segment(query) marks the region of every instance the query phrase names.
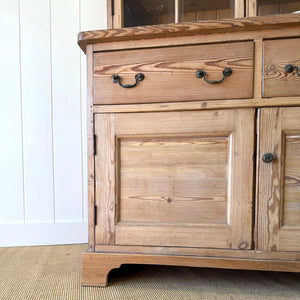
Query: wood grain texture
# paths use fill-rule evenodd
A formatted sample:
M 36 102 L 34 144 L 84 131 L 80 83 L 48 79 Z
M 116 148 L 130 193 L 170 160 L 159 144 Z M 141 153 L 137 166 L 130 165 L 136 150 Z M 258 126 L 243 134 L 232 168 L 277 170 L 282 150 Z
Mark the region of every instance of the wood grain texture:
M 114 114 L 101 114 L 95 116 L 96 151 L 95 160 L 95 176 L 96 200 L 95 202 L 97 206 L 97 224 L 95 227 L 95 240 L 96 244 L 114 244 L 115 240 L 115 183 L 116 178 L 115 175 L 115 168 L 116 160 L 115 139 Z
M 235 0 L 234 3 L 234 17 L 237 18 L 241 18 L 245 16 L 245 1 L 237 0 Z
M 299 25 L 300 21 L 300 17 L 299 13 L 294 15 L 281 15 L 261 17 L 244 18 L 227 20 L 211 21 L 192 23 L 184 23 L 161 25 L 144 26 L 128 28 L 105 30 L 88 31 L 82 32 L 78 34 L 78 44 L 85 53 L 86 44 L 97 43 L 103 43 L 115 41 L 151 39 L 153 38 L 185 36 L 189 36 L 221 33 L 225 32 L 252 31 L 272 29 L 285 27 L 287 28 Z
M 163 48 L 146 49 L 111 52 L 103 52 L 95 53 L 94 82 L 95 104 L 109 104 L 142 103 L 177 101 L 185 101 L 219 99 L 251 98 L 253 94 L 253 42 L 241 42 L 239 43 L 231 43 Z M 228 77 L 221 83 L 212 85 L 195 76 L 195 72 L 200 69 L 206 71 L 208 80 L 219 80 L 223 77 L 222 72 L 226 67 L 232 67 L 232 75 Z M 111 82 L 111 75 L 118 74 L 122 79 L 122 84 L 133 84 L 137 73 L 145 74 L 145 79 L 138 83 L 136 87 L 127 89 L 121 87 L 115 83 Z
M 120 209 L 121 213 L 119 221 L 123 223 L 129 223 L 133 222 L 142 223 L 152 222 L 156 223 L 196 223 L 200 221 L 206 223 L 227 224 L 227 195 L 226 191 L 227 181 L 227 165 L 230 143 L 230 138 L 226 136 L 222 137 L 189 137 L 175 138 L 161 137 L 124 139 L 120 138 L 120 167 L 120 182 L 121 198 Z
M 190 256 L 213 257 L 235 258 L 246 259 L 254 259 L 293 260 L 300 261 L 300 256 L 299 252 L 291 252 L 269 251 L 242 250 L 221 249 L 199 248 L 175 247 L 168 247 L 160 246 L 162 247 L 148 246 L 133 246 L 129 245 L 125 246 L 113 245 L 96 245 L 95 250 L 96 252 L 107 253 L 115 253 L 138 254 L 144 254 L 167 255 L 181 255 Z
M 282 106 L 300 106 L 300 97 L 287 97 L 283 98 L 277 97 L 274 98 L 258 98 L 237 100 L 232 100 L 202 101 L 180 102 L 175 102 L 140 104 L 109 105 L 98 105 L 93 107 L 94 113 L 107 113 L 130 112 L 143 112 L 166 111 L 175 111 L 182 110 L 180 111 L 193 110 L 209 110 L 216 109 L 241 108 L 251 108 Z
M 262 67 L 263 61 L 262 63 L 263 57 L 263 41 L 260 37 L 259 39 L 255 39 L 254 45 L 255 49 L 254 54 L 255 55 L 254 60 L 254 91 L 253 93 L 255 98 L 259 98 L 258 99 L 262 97 Z
M 237 41 L 245 41 L 261 39 L 272 39 L 294 37 L 299 35 L 299 27 L 296 25 L 292 27 L 282 28 L 278 28 L 255 31 L 249 31 L 243 30 L 234 32 L 226 31 L 219 33 L 218 32 L 211 34 L 202 34 L 190 36 L 167 37 L 163 38 L 144 39 L 139 41 L 135 40 L 114 41 L 105 43 L 95 43 L 94 48 L 95 52 L 102 51 L 123 50 L 128 49 L 143 48 L 166 47 L 184 45 L 194 45 L 210 43 L 220 43 Z
M 87 111 L 87 164 L 88 198 L 88 251 L 94 251 L 95 243 L 95 222 L 94 217 L 95 195 L 95 174 L 94 149 L 94 126 L 93 101 L 93 71 L 93 45 L 88 45 L 87 48 L 87 108 L 86 113 Z
M 194 265 L 216 267 L 286 271 L 299 271 L 299 154 L 300 136 L 299 121 L 300 117 L 299 108 L 288 106 L 300 106 L 299 94 L 282 97 L 276 94 L 270 98 L 262 97 L 263 63 L 264 45 L 276 41 L 299 40 L 299 15 L 243 19 L 248 24 L 237 21 L 219 22 L 214 33 L 212 27 L 214 22 L 191 23 L 133 28 L 114 31 L 104 31 L 109 35 L 94 40 L 95 65 L 93 70 L 95 83 L 106 76 L 108 80 L 96 89 L 101 100 L 94 102 L 92 110 L 97 116 L 95 125 L 97 136 L 96 174 L 98 217 L 95 251 L 102 251 L 104 261 L 96 260 L 86 263 L 84 277 L 89 284 L 106 285 L 106 276 L 110 269 L 127 262 L 127 255 L 140 255 L 140 261 L 167 264 L 176 259 L 180 265 Z M 234 98 L 236 94 L 250 83 L 240 85 L 235 79 L 235 89 L 224 90 L 220 98 L 215 99 L 218 86 L 213 86 L 214 91 L 202 87 L 197 95 L 189 85 L 180 92 L 184 79 L 199 61 L 210 68 L 209 76 L 213 76 L 224 62 L 229 66 L 243 54 L 244 48 L 234 45 L 251 45 L 247 51 L 253 62 L 251 77 L 251 95 L 245 98 Z M 120 73 L 126 85 L 132 83 L 134 74 L 142 71 L 147 77 L 133 89 L 125 90 L 117 85 L 117 93 L 110 89 L 110 73 Z M 277 155 L 272 163 L 266 165 L 260 161 L 264 152 L 273 152 Z M 153 73 L 163 84 L 147 81 Z M 162 91 L 162 86 L 175 79 L 176 84 Z M 255 108 L 259 108 L 258 124 L 255 124 Z M 256 162 L 257 170 L 253 169 L 256 148 Z M 197 260 L 188 262 L 184 257 Z M 240 67 L 249 66 L 248 61 Z M 115 254 L 120 256 L 115 259 L 111 257 Z M 223 86 L 231 82 L 226 79 Z M 164 76 L 170 76 L 164 83 Z M 190 17 L 195 18 L 192 10 Z M 100 279 L 94 275 L 98 272 Z
M 189 245 L 193 246 L 249 249 L 251 245 L 252 193 L 252 173 L 254 110 L 232 110 L 200 112 L 136 113 L 133 118 L 132 114 L 115 114 L 109 127 L 103 123 L 96 126 L 102 131 L 98 146 L 112 154 L 103 154 L 98 166 L 97 176 L 100 182 L 108 182 L 108 185 L 99 185 L 99 204 L 106 219 L 99 230 L 105 230 L 112 239 L 108 242 L 100 242 L 104 238 L 99 238 L 99 243 L 111 243 L 113 239 L 113 217 L 114 203 L 117 203 L 116 244 L 136 244 L 180 246 Z M 120 178 L 119 191 L 114 192 L 114 178 Z M 113 137 L 113 132 L 118 140 L 119 154 L 113 155 L 116 146 Z M 160 211 L 166 203 L 167 217 L 163 217 Z M 214 146 L 216 155 L 208 156 L 204 153 L 210 151 Z M 225 204 L 216 210 L 214 200 Z M 205 163 L 200 161 L 199 155 L 210 162 L 209 167 Z M 112 115 L 99 115 L 99 119 L 112 118 Z M 117 174 L 113 178 L 115 161 L 117 161 Z M 185 212 L 181 210 L 182 205 L 192 208 Z M 115 193 L 120 198 L 113 201 Z M 193 159 L 196 163 L 190 170 Z M 183 158 L 189 152 L 190 157 Z
M 247 10 L 246 14 L 248 14 L 245 16 L 249 17 L 253 17 L 257 16 L 257 0 L 247 0 Z
M 299 201 L 299 171 L 300 167 L 299 154 L 299 141 L 300 123 L 299 125 L 300 112 L 299 108 L 265 108 L 261 110 L 260 123 L 260 157 L 267 152 L 273 153 L 275 157 L 274 161 L 268 164 L 261 162 L 259 166 L 258 233 L 258 242 L 260 250 L 285 251 L 299 251 L 300 247 L 300 233 L 299 218 L 300 214 Z
M 288 73 L 284 72 L 284 67 L 289 64 L 296 66 L 300 69 L 300 56 L 299 52 L 300 42 L 300 38 L 289 39 L 284 39 L 265 41 L 264 44 L 264 62 L 263 95 L 264 97 L 293 96 L 300 96 L 300 76 L 297 76 L 296 72 Z
M 114 0 L 106 0 L 106 4 L 107 18 L 107 27 L 108 29 L 112 29 L 113 27 L 113 18 L 114 12 L 112 10 L 113 5 L 112 4 Z
M 300 131 L 296 131 L 294 132 L 284 132 L 283 141 L 285 149 L 284 158 L 283 164 L 285 169 L 284 178 L 284 189 L 283 196 L 285 200 L 282 206 L 282 215 L 281 226 L 292 227 L 300 227 Z
M 112 21 L 112 28 L 119 28 L 124 27 L 124 3 L 123 5 L 124 0 L 112 0 L 110 1 L 114 1 L 114 11 L 112 15 L 113 20 Z
M 287 271 L 294 272 L 299 271 L 300 265 L 300 261 L 272 260 L 268 260 L 254 259 L 250 260 L 246 259 L 235 259 L 216 257 L 217 258 L 209 257 L 199 257 L 177 256 L 155 255 L 123 254 L 91 253 L 83 253 L 82 256 L 82 277 L 81 275 L 82 284 L 86 286 L 92 285 L 93 286 L 107 286 L 107 276 L 110 270 L 118 267 L 122 264 L 149 264 L 160 265 L 181 266 L 215 268 L 243 269 L 254 270 Z

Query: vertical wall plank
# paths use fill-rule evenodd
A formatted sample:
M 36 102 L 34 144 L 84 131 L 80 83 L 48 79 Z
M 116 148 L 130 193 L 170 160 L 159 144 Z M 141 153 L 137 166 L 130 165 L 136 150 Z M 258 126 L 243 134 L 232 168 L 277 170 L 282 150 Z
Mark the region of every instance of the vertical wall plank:
M 80 0 L 80 31 L 92 30 L 103 29 L 107 28 L 107 11 L 106 0 Z M 87 82 L 86 56 L 81 50 L 81 96 L 82 118 L 82 148 L 83 170 L 83 188 L 84 210 L 84 219 L 86 222 L 88 218 L 87 205 L 87 140 L 87 100 L 86 102 L 87 94 L 87 88 L 86 90 Z
M 107 27 L 107 23 L 106 10 L 107 12 L 106 0 L 80 0 L 81 4 L 81 26 L 80 30 L 82 31 L 93 30 L 106 29 Z
M 76 42 L 79 29 L 79 0 L 52 0 L 51 8 L 52 44 L 53 117 L 54 164 L 55 202 L 55 222 L 76 221 L 81 221 L 83 216 L 82 193 L 82 169 L 81 146 L 81 121 L 80 92 L 80 50 Z
M 21 99 L 20 94 L 19 39 L 19 0 L 0 0 L 0 34 L 2 41 L 5 41 L 5 46 L 0 46 L 0 76 L 1 88 L 0 111 L 0 139 L 1 141 L 0 154 L 0 223 L 20 223 L 24 222 L 23 189 L 22 149 Z
M 21 50 L 21 55 L 23 115 L 23 135 L 25 202 L 25 223 L 49 222 L 53 222 L 54 218 L 53 201 L 53 162 L 52 139 L 52 119 L 51 96 L 51 61 L 50 38 L 50 8 L 49 1 L 31 0 L 21 0 L 20 5 Z

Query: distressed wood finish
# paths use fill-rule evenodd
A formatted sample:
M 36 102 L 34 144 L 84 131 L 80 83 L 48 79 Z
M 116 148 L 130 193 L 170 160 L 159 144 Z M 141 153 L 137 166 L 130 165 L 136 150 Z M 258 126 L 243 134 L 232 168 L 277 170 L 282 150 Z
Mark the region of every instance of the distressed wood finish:
M 300 15 L 295 15 L 214 22 L 192 23 L 153 26 L 87 33 L 84 42 L 93 44 L 88 50 L 89 86 L 89 177 L 89 248 L 96 253 L 83 254 L 82 282 L 86 285 L 106 285 L 108 272 L 124 263 L 141 263 L 285 271 L 300 271 L 300 245 L 299 173 L 300 165 L 300 96 L 295 75 L 267 78 L 264 69 L 264 64 L 272 65 L 275 57 L 279 64 L 298 62 L 296 50 L 279 51 L 279 43 L 296 45 L 299 40 Z M 184 80 L 203 67 L 210 79 L 215 79 L 224 66 L 230 66 L 239 78 L 229 77 L 220 85 L 205 85 L 202 79 L 190 78 L 186 86 Z M 133 83 L 133 76 L 140 71 L 147 77 L 133 89 L 124 89 L 110 81 L 111 73 L 118 73 L 126 84 Z M 275 153 L 275 159 L 270 163 L 262 163 L 261 158 L 265 152 Z M 94 158 L 91 151 L 93 129 L 96 134 L 96 150 Z M 273 96 L 263 97 L 264 93 L 274 91 Z M 94 203 L 97 207 L 97 215 L 94 221 Z M 246 71 L 248 79 L 239 74 Z M 93 179 L 95 184 L 95 203 L 94 198 Z M 248 95 L 240 96 L 247 91 Z
M 239 42 L 241 43 L 219 44 L 166 48 L 140 49 L 116 52 L 100 52 L 95 54 L 94 82 L 95 104 L 110 104 L 143 103 L 179 101 L 186 101 L 220 99 L 250 98 L 253 94 L 253 42 Z M 232 75 L 219 84 L 208 84 L 202 79 L 196 77 L 195 72 L 200 69 L 206 72 L 208 80 L 221 80 L 222 72 L 226 67 L 232 67 Z M 145 74 L 145 79 L 137 84 L 136 88 L 122 88 L 118 84 L 111 82 L 111 75 L 118 74 L 122 79 L 122 84 L 133 84 L 137 73 Z M 159 97 L 155 97 L 154 91 L 159 93 Z
M 258 250 L 287 251 L 300 251 L 300 186 L 299 182 L 300 172 L 300 108 L 266 108 L 261 110 L 260 119 L 260 150 L 259 157 L 268 152 L 273 153 L 275 159 L 270 163 L 259 162 L 258 227 Z
M 145 264 L 158 265 L 181 266 L 214 268 L 235 269 L 258 270 L 286 271 L 295 272 L 299 271 L 300 265 L 300 261 L 273 260 L 249 259 L 226 258 L 220 257 L 200 257 L 153 255 L 126 254 L 88 253 L 84 253 L 82 256 L 82 273 L 81 277 L 83 286 L 107 286 L 107 275 L 111 269 L 120 267 L 121 264 Z
M 88 247 L 89 251 L 95 251 L 95 230 L 94 226 L 95 222 L 94 217 L 95 193 L 95 173 L 94 158 L 93 154 L 94 150 L 94 124 L 93 101 L 93 86 L 92 82 L 93 74 L 92 69 L 93 71 L 93 45 L 88 45 L 87 48 L 87 153 L 88 161 L 87 159 L 88 193 Z
M 225 33 L 231 33 L 247 31 L 253 31 L 286 28 L 291 28 L 299 26 L 300 22 L 300 14 L 295 14 L 293 15 L 285 15 L 245 18 L 215 21 L 183 23 L 160 25 L 145 26 L 108 30 L 85 31 L 78 34 L 78 44 L 85 53 L 87 43 L 88 44 L 103 43 L 112 42 L 134 40 L 139 40 L 159 38 L 177 37 Z
M 293 261 L 296 260 L 300 261 L 300 253 L 298 252 L 265 251 L 253 250 L 244 250 L 222 249 L 200 248 L 174 247 L 152 246 L 137 246 L 127 245 L 123 246 L 115 245 L 95 245 L 95 252 L 110 253 L 142 254 L 165 255 L 181 255 L 188 256 L 211 257 L 238 258 L 243 259 L 269 259 L 274 260 L 278 259 L 283 260 L 289 260 Z
M 300 96 L 300 76 L 297 75 L 295 70 L 291 73 L 286 73 L 284 69 L 285 65 L 291 64 L 298 67 L 300 72 L 300 55 L 299 51 L 300 45 L 300 38 L 288 39 L 272 40 L 264 41 L 264 69 L 263 92 L 263 97 L 294 96 Z
M 96 244 L 108 244 L 113 242 L 113 228 L 115 223 L 115 243 L 120 244 L 180 246 L 249 249 L 252 243 L 251 234 L 252 186 L 253 178 L 248 175 L 253 173 L 254 109 L 235 110 L 200 112 L 141 113 L 134 116 L 130 114 L 100 115 L 96 119 L 109 121 L 96 121 L 96 133 L 99 138 L 97 144 L 104 151 L 99 151 L 100 162 L 96 157 L 96 176 L 100 183 L 109 181 L 110 185 L 96 184 L 97 194 L 101 200 L 99 209 L 101 213 L 96 239 Z M 118 186 L 114 187 L 114 177 L 120 181 Z M 118 211 L 116 220 L 114 220 L 114 206 Z M 104 240 L 102 231 L 110 238 Z M 243 202 L 239 201 L 243 196 Z M 115 169 L 117 174 L 113 175 Z
M 115 133 L 117 142 L 119 162 L 116 166 L 117 173 L 115 177 L 120 180 L 116 193 L 119 199 L 115 200 L 118 213 L 115 236 L 117 244 L 181 246 L 247 249 L 251 248 L 252 190 L 252 169 L 254 122 L 254 109 L 235 110 L 200 112 L 135 114 L 133 119 L 131 114 L 115 114 L 111 132 Z M 113 153 L 116 151 L 113 144 L 108 145 L 105 139 L 101 143 Z M 115 160 L 111 156 L 109 161 L 105 160 L 106 168 Z M 112 179 L 100 177 L 107 182 L 112 183 Z M 98 126 L 103 133 L 106 127 Z M 243 196 L 243 202 L 239 201 Z M 194 239 L 189 238 L 193 235 Z
M 97 136 L 96 141 L 95 170 L 96 181 L 95 179 L 96 193 L 97 219 L 95 229 L 95 244 L 114 244 L 115 240 L 115 167 L 116 163 L 115 158 L 115 139 L 114 116 L 113 114 L 101 114 L 95 116 L 95 132 Z

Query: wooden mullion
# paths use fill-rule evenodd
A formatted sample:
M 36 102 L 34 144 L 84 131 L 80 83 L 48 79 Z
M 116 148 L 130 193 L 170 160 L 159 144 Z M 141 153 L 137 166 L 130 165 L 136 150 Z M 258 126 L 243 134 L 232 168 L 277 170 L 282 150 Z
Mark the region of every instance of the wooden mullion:
M 107 27 L 108 29 L 112 29 L 113 27 L 113 15 L 114 13 L 113 8 L 114 0 L 107 0 Z
M 182 13 L 182 0 L 174 0 L 175 2 L 175 23 L 178 23 L 182 21 L 181 19 Z
M 245 16 L 245 9 L 244 0 L 235 0 L 234 17 L 237 18 L 241 18 Z

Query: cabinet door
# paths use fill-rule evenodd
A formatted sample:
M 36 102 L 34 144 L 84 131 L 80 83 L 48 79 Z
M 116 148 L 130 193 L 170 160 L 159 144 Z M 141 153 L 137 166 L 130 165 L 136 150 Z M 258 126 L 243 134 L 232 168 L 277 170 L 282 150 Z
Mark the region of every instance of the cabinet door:
M 250 249 L 252 244 L 252 210 L 254 127 L 254 109 L 237 109 L 236 110 L 136 113 L 100 114 L 95 116 L 95 128 L 97 136 L 97 152 L 95 158 L 96 180 L 96 204 L 98 209 L 95 233 L 96 244 L 137 245 L 222 248 L 241 249 Z
M 263 162 L 261 158 L 258 162 L 259 167 L 258 204 L 258 246 L 259 250 L 300 251 L 300 107 L 297 108 L 265 108 L 261 109 L 260 116 L 259 157 L 266 153 L 271 153 L 274 157 L 271 162 Z

